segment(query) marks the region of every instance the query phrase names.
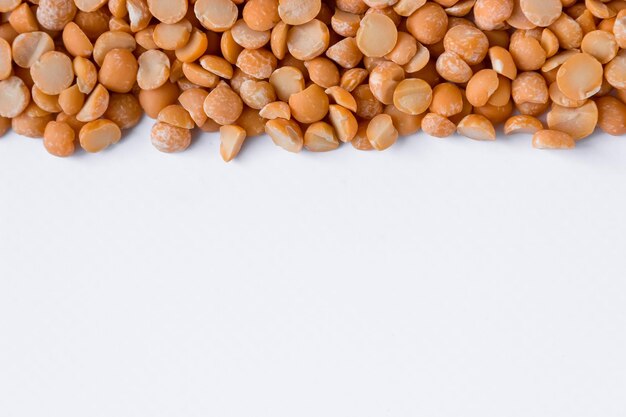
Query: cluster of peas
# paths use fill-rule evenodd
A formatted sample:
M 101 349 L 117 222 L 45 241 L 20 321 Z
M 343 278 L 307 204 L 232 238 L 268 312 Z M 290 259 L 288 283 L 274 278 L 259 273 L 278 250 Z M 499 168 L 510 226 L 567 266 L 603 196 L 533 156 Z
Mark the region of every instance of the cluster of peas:
M 220 133 L 222 159 L 229 161 L 236 157 L 246 138 L 266 132 L 275 144 L 291 152 L 332 150 L 349 141 L 358 150 L 385 150 L 401 136 L 421 131 L 440 139 L 456 133 L 477 140 L 496 140 L 495 126 L 503 124 L 504 134 L 529 133 L 536 148 L 568 149 L 599 128 L 612 135 L 626 134 L 626 0 L 283 0 L 0 0 L 0 136 L 10 128 L 19 134 L 42 139 L 46 150 L 55 156 L 70 156 L 78 146 L 88 152 L 98 152 L 121 141 L 122 131 L 136 125 L 144 113 L 157 121 L 151 131 L 151 143 L 162 152 L 179 152 L 190 146 L 192 129 Z

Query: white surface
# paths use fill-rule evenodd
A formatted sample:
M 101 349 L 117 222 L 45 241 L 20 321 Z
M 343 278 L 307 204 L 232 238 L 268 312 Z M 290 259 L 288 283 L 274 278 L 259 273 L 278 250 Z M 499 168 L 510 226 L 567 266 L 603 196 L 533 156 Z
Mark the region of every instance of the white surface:
M 598 137 L 583 142 L 572 152 L 533 151 L 526 136 L 499 139 L 493 144 L 458 138 L 438 140 L 421 135 L 403 140 L 386 153 L 362 153 L 347 146 L 332 154 L 287 154 L 263 137 L 249 140 L 237 161 L 225 165 L 219 157 L 217 137 L 200 137 L 185 154 L 164 155 L 151 148 L 147 122 L 109 151 L 62 160 L 47 155 L 39 141 L 10 136 L 0 139 L 0 417 L 170 417 L 471 416 L 484 417 L 624 417 L 626 411 L 626 138 Z

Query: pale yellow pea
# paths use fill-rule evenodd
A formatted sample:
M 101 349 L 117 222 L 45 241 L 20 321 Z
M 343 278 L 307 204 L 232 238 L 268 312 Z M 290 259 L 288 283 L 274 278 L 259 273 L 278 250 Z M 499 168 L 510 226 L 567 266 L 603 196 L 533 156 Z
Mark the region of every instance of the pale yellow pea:
M 202 88 L 192 88 L 181 93 L 178 99 L 180 103 L 188 112 L 198 127 L 199 127 L 205 124 L 207 120 L 207 116 L 203 108 L 204 102 L 209 93 Z
M 328 112 L 329 108 L 329 100 L 324 90 L 316 84 L 312 84 L 300 92 L 292 94 L 289 98 L 289 104 L 292 116 L 299 122 L 308 124 L 322 120 Z
M 36 63 L 43 54 L 54 50 L 54 43 L 50 35 L 44 32 L 31 32 L 29 33 L 19 34 L 12 43 L 12 57 L 16 65 L 17 65 L 23 68 L 29 68 Z
M 405 74 L 403 68 L 394 62 L 386 61 L 379 64 L 370 72 L 369 81 L 370 89 L 376 98 L 385 105 L 393 103 L 394 91 L 400 82 L 405 79 Z
M 393 104 L 400 110 L 408 114 L 416 115 L 425 112 L 431 104 L 432 98 L 432 90 L 429 84 L 420 79 L 405 79 L 399 83 L 394 92 L 393 97 Z
M 241 114 L 243 110 L 243 103 L 239 95 L 233 91 L 230 87 L 225 84 L 220 84 L 207 95 L 204 104 L 204 110 L 207 116 L 219 124 L 224 125 L 234 124 Z
M 295 121 L 277 118 L 279 119 L 268 120 L 265 126 L 265 131 L 275 144 L 288 151 L 296 153 L 302 150 L 304 139 L 302 131 L 299 125 Z
M 457 127 L 457 132 L 461 135 L 475 140 L 492 141 L 496 139 L 496 133 L 493 124 L 484 116 L 476 114 L 471 114 L 464 117 L 459 123 Z
M 43 143 L 46 150 L 52 155 L 60 157 L 66 157 L 72 155 L 75 150 L 75 133 L 68 123 L 51 121 L 46 126 L 43 135 L 44 139 Z
M 576 100 L 582 100 L 590 97 L 597 93 L 601 87 L 604 71 L 602 65 L 592 56 L 586 53 L 582 53 L 571 56 L 560 67 L 558 71 L 556 80 L 561 91 L 570 98 Z
M 157 121 L 181 128 L 192 130 L 195 126 L 194 121 L 187 110 L 181 105 L 174 104 L 166 107 L 160 111 L 157 117 Z
M 197 0 L 194 6 L 194 13 L 201 24 L 207 29 L 217 32 L 223 32 L 231 28 L 236 22 L 238 15 L 238 10 L 236 5 L 230 0 Z
M 24 111 L 30 102 L 30 91 L 21 78 L 14 76 L 7 77 L 7 79 L 0 81 L 0 97 L 3 97 L 0 101 L 0 117 L 14 118 Z
M 321 9 L 321 0 L 279 0 L 278 13 L 283 22 L 289 25 L 302 25 L 312 20 L 317 16 Z
M 151 133 L 151 144 L 158 150 L 165 153 L 172 153 L 184 151 L 188 148 L 191 142 L 191 131 L 187 129 L 171 125 L 167 123 L 159 122 L 153 126 Z
M 334 129 L 339 140 L 344 143 L 352 140 L 356 134 L 358 129 L 358 121 L 352 112 L 343 106 L 336 104 L 331 104 L 329 107 L 329 119 Z
M 483 69 L 474 74 L 467 84 L 466 91 L 466 95 L 468 100 L 472 105 L 477 107 L 486 105 L 491 97 L 496 91 L 499 85 L 499 78 L 497 72 L 491 69 Z
M 557 130 L 568 133 L 574 140 L 579 140 L 592 134 L 598 122 L 598 108 L 594 101 L 590 100 L 579 108 L 569 108 L 553 104 L 551 109 L 547 115 L 547 121 L 549 129 Z
M 373 148 L 379 151 L 385 150 L 393 145 L 397 140 L 398 136 L 398 132 L 394 126 L 392 118 L 387 114 L 380 114 L 376 116 L 369 122 L 366 133 L 369 141 Z
M 439 114 L 445 117 L 449 117 L 457 114 L 461 112 L 463 108 L 463 98 L 461 90 L 455 85 L 451 83 L 442 83 L 434 87 L 432 94 L 432 100 L 429 108 L 430 112 Z
M 270 84 L 274 87 L 277 96 L 282 102 L 287 102 L 292 94 L 301 92 L 305 87 L 305 81 L 302 72 L 297 68 L 288 66 L 284 66 L 273 72 L 269 79 Z
M 605 64 L 611 61 L 617 54 L 619 47 L 614 35 L 612 33 L 600 30 L 597 30 L 587 33 L 584 37 L 581 44 L 581 50 L 597 59 L 601 64 Z
M 234 125 L 228 125 L 226 126 L 221 126 L 219 130 L 220 132 L 220 155 L 225 162 L 229 162 L 235 158 L 239 153 L 246 138 L 246 132 L 242 127 Z
M 152 90 L 161 86 L 169 80 L 170 72 L 170 62 L 168 57 L 162 52 L 158 50 L 150 50 L 143 53 L 137 60 L 138 64 L 137 81 L 139 87 L 145 90 Z
M 445 138 L 453 135 L 456 130 L 456 125 L 451 121 L 447 118 L 441 115 L 434 113 L 425 114 L 421 121 L 421 128 L 424 132 L 430 136 L 440 138 Z
M 382 57 L 392 51 L 396 44 L 398 36 L 397 28 L 393 21 L 388 17 L 383 14 L 373 13 L 365 16 L 361 21 L 356 37 L 357 46 L 364 55 L 370 57 Z
M 339 147 L 339 141 L 336 136 L 333 127 L 326 122 L 320 121 L 309 125 L 304 134 L 304 139 L 303 144 L 306 149 L 313 152 L 324 152 L 331 151 Z
M 316 19 L 314 19 L 306 23 L 289 29 L 287 40 L 287 47 L 291 55 L 298 59 L 303 61 L 312 59 L 324 53 L 328 47 L 330 38 L 330 33 L 327 26 L 322 22 Z
M 1 38 L 0 39 L 0 81 L 5 80 L 11 75 L 12 71 L 12 56 L 11 47 L 7 41 Z
M 62 91 L 70 86 L 74 79 L 74 74 L 72 64 L 72 60 L 66 55 L 60 52 L 52 51 L 44 53 L 37 62 L 29 69 L 34 82 L 40 90 L 47 94 L 53 95 L 57 95 Z
M 531 116 L 525 115 L 518 115 L 508 118 L 504 126 L 504 133 L 507 135 L 521 133 L 528 133 L 533 134 L 538 131 L 544 129 L 542 122 L 536 118 Z
M 540 149 L 573 149 L 575 146 L 575 140 L 569 135 L 567 133 L 555 130 L 540 130 L 533 134 L 532 143 L 532 147 Z
M 91 122 L 101 117 L 107 109 L 109 102 L 109 94 L 105 87 L 100 84 L 98 84 L 93 90 L 76 116 L 77 120 L 84 122 Z
M 262 108 L 259 113 L 261 117 L 271 120 L 272 119 L 282 118 L 283 119 L 291 119 L 291 112 L 288 104 L 284 102 L 280 101 L 275 102 L 269 103 Z
M 86 151 L 92 153 L 99 152 L 116 143 L 121 139 L 121 130 L 116 124 L 109 120 L 103 119 L 99 119 L 85 124 L 81 129 L 79 135 L 80 146 Z

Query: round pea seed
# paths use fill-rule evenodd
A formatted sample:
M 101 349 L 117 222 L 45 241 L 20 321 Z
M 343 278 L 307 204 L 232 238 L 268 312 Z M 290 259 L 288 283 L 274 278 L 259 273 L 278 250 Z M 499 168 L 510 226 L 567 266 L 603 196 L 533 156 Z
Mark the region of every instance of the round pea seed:
M 496 133 L 493 124 L 484 116 L 476 114 L 471 114 L 464 117 L 459 123 L 457 127 L 457 132 L 461 135 L 476 140 L 486 140 L 491 141 L 496 139 Z
M 200 88 L 192 88 L 181 93 L 178 99 L 179 103 L 186 109 L 198 127 L 202 126 L 207 121 L 207 116 L 203 108 L 208 92 Z
M 306 149 L 313 152 L 325 152 L 334 150 L 339 147 L 339 141 L 336 136 L 333 127 L 327 123 L 322 121 L 311 124 L 305 131 L 303 144 Z
M 357 112 L 357 104 L 355 98 L 346 90 L 338 86 L 334 86 L 329 88 L 325 91 L 328 96 L 333 99 L 334 102 L 348 109 L 353 112 Z
M 271 30 L 281 19 L 278 12 L 279 0 L 248 0 L 245 4 L 242 14 L 244 20 L 251 29 L 259 31 L 264 31 Z
M 246 132 L 242 127 L 234 125 L 230 125 L 226 126 L 221 126 L 219 130 L 220 134 L 220 154 L 225 162 L 228 162 L 235 158 L 239 153 L 242 146 L 246 138 Z
M 479 29 L 469 25 L 459 25 L 448 30 L 443 40 L 445 50 L 456 53 L 459 56 L 469 65 L 475 65 L 483 61 L 489 50 L 489 41 L 485 34 Z
M 609 32 L 601 30 L 596 30 L 586 34 L 583 39 L 581 45 L 581 50 L 597 59 L 602 64 L 606 64 L 612 60 L 617 55 L 619 48 L 614 35 Z
M 186 15 L 188 7 L 188 0 L 146 0 L 151 14 L 160 21 L 167 24 L 174 24 L 182 20 Z
M 588 98 L 598 92 L 601 86 L 603 77 L 603 67 L 594 57 L 586 53 L 582 53 L 571 56 L 560 67 L 557 74 L 557 82 L 560 90 L 568 97 L 575 100 L 580 100 Z
M 545 79 L 539 74 L 535 72 L 524 72 L 519 74 L 517 78 L 512 82 L 511 91 L 513 100 L 516 104 L 527 103 L 531 103 L 544 104 L 548 102 L 549 98 L 549 94 Z
M 329 44 L 330 34 L 327 26 L 316 18 L 306 23 L 292 27 L 289 31 L 287 37 L 287 47 L 291 55 L 300 60 L 310 60 L 324 53 Z
M 527 19 L 534 24 L 541 27 L 547 27 L 559 18 L 562 11 L 562 4 L 560 0 L 520 0 L 520 8 Z
M 429 108 L 430 112 L 439 114 L 445 117 L 449 117 L 457 114 L 461 112 L 463 108 L 463 98 L 461 90 L 455 85 L 451 83 L 441 83 L 434 87 L 432 94 L 432 100 Z
M 280 101 L 269 103 L 262 108 L 259 113 L 261 117 L 269 120 L 278 118 L 287 119 L 291 119 L 291 112 L 288 104 L 284 102 Z
M 340 80 L 340 74 L 338 69 L 334 62 L 327 58 L 323 57 L 317 57 L 304 63 L 308 71 L 311 81 L 324 88 L 328 88 L 339 85 Z
M 477 27 L 483 30 L 494 30 L 503 28 L 507 19 L 511 17 L 514 7 L 514 0 L 477 0 L 473 8 L 474 14 L 474 19 Z
M 393 145 L 397 140 L 398 136 L 398 132 L 394 126 L 392 118 L 387 114 L 380 114 L 371 119 L 368 125 L 366 133 L 369 141 L 373 148 L 379 151 L 385 150 Z
M 589 100 L 585 104 L 578 108 L 569 108 L 553 104 L 551 109 L 547 116 L 547 123 L 549 128 L 567 133 L 575 140 L 579 140 L 592 134 L 594 131 L 598 122 L 598 109 L 595 101 Z
M 570 135 L 564 132 L 555 130 L 540 130 L 533 134 L 532 142 L 532 146 L 539 149 L 573 149 L 575 146 L 575 141 Z
M 0 117 L 12 118 L 17 116 L 25 110 L 30 101 L 30 93 L 28 88 L 20 78 L 16 76 L 11 76 L 4 80 L 0 81 L 0 97 L 4 98 L 0 102 Z
M 78 25 L 74 22 L 69 22 L 63 29 L 62 37 L 64 45 L 67 50 L 71 55 L 76 56 L 88 57 L 92 54 L 94 46 L 91 41 Z
M 427 2 L 419 8 L 407 18 L 406 23 L 407 30 L 422 44 L 431 45 L 435 44 L 444 39 L 448 26 L 448 17 L 446 13 L 439 4 L 431 2 Z
M 329 47 L 326 52 L 326 56 L 331 59 L 343 68 L 350 69 L 356 67 L 363 58 L 363 54 L 359 48 L 355 39 L 355 38 L 350 37 L 342 40 Z
M 230 30 L 234 41 L 242 47 L 249 49 L 257 49 L 262 47 L 270 41 L 270 30 L 261 31 L 255 30 L 249 27 L 245 20 L 241 19 L 240 18 Z
M 276 100 L 276 96 L 273 86 L 267 81 L 262 81 L 246 80 L 241 85 L 239 93 L 244 103 L 248 106 L 254 109 L 260 110 L 266 105 Z
M 356 134 L 358 129 L 358 121 L 351 111 L 340 105 L 334 104 L 329 106 L 329 119 L 339 140 L 344 143 L 352 140 Z
M 77 10 L 74 0 L 39 0 L 37 11 L 37 19 L 43 28 L 52 31 L 58 31 L 63 30 L 64 26 L 70 22 L 71 22 L 75 15 Z M 99 0 L 103 2 L 107 0 Z
M 408 114 L 416 115 L 425 112 L 430 106 L 432 99 L 432 90 L 429 84 L 420 79 L 405 79 L 399 83 L 394 92 L 393 97 L 393 104 L 400 110 Z
M 365 16 L 361 21 L 356 37 L 356 41 L 359 49 L 365 56 L 372 57 L 382 57 L 391 52 L 394 48 L 397 42 L 398 34 L 396 26 L 392 20 L 383 14 L 372 13 Z
M 605 70 L 605 77 L 609 84 L 618 90 L 622 90 L 626 89 L 626 54 L 622 50 L 617 56 L 606 65 Z
M 185 45 L 175 50 L 176 57 L 180 62 L 191 63 L 195 61 L 203 55 L 204 55 L 208 47 L 208 37 L 198 29 L 193 29 L 188 41 Z
M 534 133 L 544 129 L 542 122 L 534 117 L 526 115 L 517 115 L 507 119 L 507 120 L 504 126 L 504 133 L 507 135 L 521 133 Z
M 282 20 L 284 22 L 289 25 L 301 25 L 309 22 L 317 16 L 321 9 L 321 0 L 279 0 L 278 11 L 279 16 Z
M 203 108 L 207 116 L 219 124 L 224 125 L 234 124 L 241 114 L 243 109 L 243 103 L 239 95 L 232 90 L 231 88 L 224 84 L 221 84 L 208 94 L 204 102 Z
M 105 113 L 104 114 L 104 118 L 112 121 L 121 129 L 130 129 L 138 124 L 143 114 L 143 110 L 140 105 L 136 97 L 132 94 L 124 94 L 114 93 L 110 95 L 109 104 Z
M 436 67 L 438 74 L 448 81 L 458 83 L 464 83 L 469 81 L 473 74 L 472 70 L 466 62 L 462 60 L 460 56 L 453 52 L 447 51 L 439 56 L 436 62 Z
M 370 72 L 369 83 L 370 89 L 376 98 L 383 104 L 392 104 L 394 92 L 399 83 L 405 79 L 405 73 L 401 66 L 391 61 L 387 61 L 379 64 Z
M 137 61 L 138 65 L 137 82 L 140 88 L 146 90 L 152 90 L 158 88 L 168 81 L 170 74 L 170 62 L 168 57 L 163 52 L 156 50 L 149 50 L 142 54 Z
M 79 134 L 79 139 L 81 147 L 86 151 L 92 153 L 97 153 L 118 142 L 121 138 L 121 133 L 120 129 L 116 124 L 109 120 L 103 119 L 93 121 L 89 122 L 82 127 Z
M 138 62 L 132 52 L 126 49 L 113 49 L 106 54 L 98 75 L 98 81 L 109 90 L 114 92 L 123 93 L 130 92 L 137 80 Z
M 18 35 L 13 42 L 12 49 L 13 61 L 19 66 L 23 68 L 29 68 L 38 61 L 41 56 L 46 53 L 54 50 L 54 43 L 50 35 L 44 32 L 31 32 Z
M 215 32 L 223 32 L 231 28 L 235 23 L 238 16 L 238 10 L 235 4 L 230 0 L 197 0 L 194 6 L 194 11 L 197 18 L 204 27 Z
M 491 69 L 483 69 L 474 74 L 467 84 L 466 91 L 466 95 L 468 100 L 472 105 L 477 107 L 486 105 L 491 97 L 496 91 L 499 85 L 499 78 L 497 72 Z
M 304 139 L 300 126 L 294 120 L 278 119 L 268 120 L 265 126 L 265 131 L 275 144 L 288 151 L 296 153 L 302 150 Z
M 236 66 L 247 74 L 258 79 L 268 79 L 277 67 L 277 59 L 271 52 L 264 49 L 245 49 L 238 55 Z
M 166 50 L 176 50 L 185 46 L 191 37 L 192 29 L 192 25 L 188 20 L 184 19 L 178 22 L 170 24 L 166 23 L 159 23 L 154 28 L 152 37 L 156 47 Z
M 616 98 L 611 96 L 606 96 L 598 99 L 596 102 L 598 110 L 598 126 L 605 132 L 611 135 L 618 136 L 626 134 L 626 105 Z
M 421 123 L 421 127 L 424 132 L 430 136 L 441 138 L 445 138 L 453 135 L 456 130 L 456 125 L 451 121 L 447 118 L 441 115 L 434 113 L 428 113 L 422 118 Z
M 329 100 L 324 90 L 316 84 L 313 84 L 300 92 L 293 94 L 289 97 L 289 104 L 292 116 L 299 122 L 310 124 L 322 120 L 328 112 L 329 108 Z
M 178 127 L 162 122 L 158 122 L 153 127 L 151 131 L 151 144 L 158 150 L 165 153 L 172 153 L 184 151 L 188 148 L 191 142 L 191 134 L 190 130 L 184 128 Z
M 44 137 L 44 141 L 43 141 L 45 149 L 51 154 L 60 157 L 66 157 L 71 155 L 75 152 L 75 147 L 74 143 L 75 139 L 75 133 L 68 123 L 62 122 L 50 121 L 46 126 L 43 137 Z
M 85 95 L 78 90 L 78 85 L 74 84 L 74 85 L 62 91 L 58 98 L 58 102 L 60 109 L 65 113 L 72 115 L 76 114 L 82 109 L 85 102 Z
M 76 82 L 81 92 L 88 95 L 95 87 L 98 81 L 98 72 L 94 64 L 89 60 L 82 57 L 76 57 L 73 62 L 73 67 L 76 77 Z

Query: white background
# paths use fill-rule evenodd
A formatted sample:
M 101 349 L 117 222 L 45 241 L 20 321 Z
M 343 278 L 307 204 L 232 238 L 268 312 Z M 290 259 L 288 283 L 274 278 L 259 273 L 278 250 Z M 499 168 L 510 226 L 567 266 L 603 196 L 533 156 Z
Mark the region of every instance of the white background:
M 348 145 L 331 154 L 289 154 L 274 146 L 267 137 L 249 139 L 237 160 L 225 165 L 219 157 L 219 139 L 214 135 L 199 136 L 186 153 L 163 155 L 150 146 L 147 120 L 113 148 L 101 154 L 61 159 L 47 155 L 40 141 L 11 135 L 0 138 L 0 416 L 5 417 L 340 417 L 422 416 L 435 417 L 625 417 L 626 409 L 626 139 L 597 135 L 568 152 L 532 150 L 529 136 L 503 137 L 492 144 L 458 138 L 440 140 L 420 135 L 403 139 L 386 153 L 358 152 Z

